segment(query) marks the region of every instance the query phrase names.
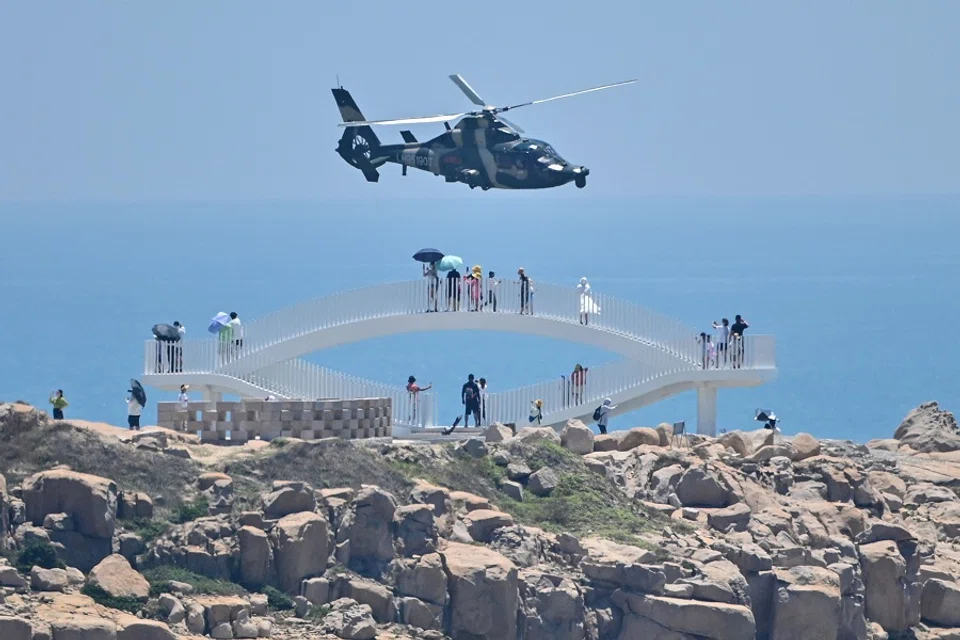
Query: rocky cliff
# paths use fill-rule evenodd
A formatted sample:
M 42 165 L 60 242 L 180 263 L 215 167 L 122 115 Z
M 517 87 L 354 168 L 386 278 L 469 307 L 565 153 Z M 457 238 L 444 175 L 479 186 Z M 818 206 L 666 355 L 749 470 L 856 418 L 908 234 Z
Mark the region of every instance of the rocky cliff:
M 151 428 L 138 434 L 49 421 L 44 413 L 22 404 L 0 406 L 0 636 L 3 640 L 229 638 L 407 638 L 485 640 L 678 640 L 960 638 L 960 438 L 953 415 L 930 402 L 911 412 L 890 439 L 859 444 L 758 431 L 676 439 L 667 424 L 599 437 L 575 420 L 561 432 L 534 428 L 513 432 L 496 424 L 482 437 L 451 445 L 283 440 L 232 448 L 203 447 L 189 436 Z

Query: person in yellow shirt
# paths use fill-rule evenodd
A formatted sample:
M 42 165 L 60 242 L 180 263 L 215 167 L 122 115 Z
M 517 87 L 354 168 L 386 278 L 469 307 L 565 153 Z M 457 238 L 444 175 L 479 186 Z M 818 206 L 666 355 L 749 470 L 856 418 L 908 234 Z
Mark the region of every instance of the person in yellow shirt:
M 64 398 L 62 389 L 58 389 L 53 397 L 52 396 L 49 400 L 53 407 L 53 418 L 56 420 L 61 420 L 64 418 L 63 413 L 63 409 L 68 406 L 68 401 Z

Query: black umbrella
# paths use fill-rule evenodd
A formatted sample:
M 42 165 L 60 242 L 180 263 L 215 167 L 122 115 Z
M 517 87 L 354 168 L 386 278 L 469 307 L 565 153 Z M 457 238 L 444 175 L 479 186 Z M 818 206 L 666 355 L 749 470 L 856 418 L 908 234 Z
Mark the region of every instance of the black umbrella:
M 181 334 L 177 328 L 168 324 L 158 324 L 153 326 L 152 331 L 153 335 L 159 340 L 169 342 L 176 342 L 181 340 Z
M 130 380 L 131 389 L 128 390 L 134 397 L 141 406 L 145 406 L 147 400 L 145 391 L 140 383 L 135 378 Z
M 425 263 L 432 263 L 437 262 L 444 257 L 443 253 L 435 249 L 429 248 L 424 248 L 412 255 L 414 260 Z

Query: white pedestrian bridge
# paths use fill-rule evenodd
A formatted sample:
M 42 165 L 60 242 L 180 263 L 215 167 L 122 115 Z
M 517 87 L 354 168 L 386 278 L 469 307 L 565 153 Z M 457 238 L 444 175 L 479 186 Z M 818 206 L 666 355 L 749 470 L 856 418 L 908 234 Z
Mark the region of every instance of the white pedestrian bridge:
M 146 340 L 143 384 L 175 393 L 183 383 L 202 390 L 206 400 L 219 400 L 224 393 L 250 398 L 304 399 L 392 397 L 394 434 L 400 436 L 438 426 L 438 400 L 431 390 L 414 397 L 401 385 L 384 384 L 330 370 L 302 359 L 315 351 L 384 336 L 450 330 L 485 330 L 543 336 L 597 347 L 623 356 L 616 362 L 589 368 L 582 385 L 573 385 L 569 377 L 560 377 L 521 388 L 489 394 L 485 407 L 485 422 L 527 424 L 532 401 L 543 400 L 542 425 L 561 425 L 573 417 L 591 423 L 594 410 L 607 396 L 618 406 L 614 414 L 624 413 L 685 391 L 697 391 L 697 432 L 714 435 L 716 428 L 716 397 L 719 388 L 759 385 L 776 377 L 774 336 L 750 334 L 728 348 L 727 358 L 707 363 L 697 329 L 631 302 L 596 292 L 586 299 L 574 288 L 536 282 L 529 291 L 516 281 L 482 282 L 482 299 L 477 301 L 464 281 L 438 281 L 419 280 L 384 284 L 343 292 L 301 303 L 243 324 L 242 341 L 227 343 L 214 336 L 171 343 Z M 454 400 L 450 416 L 463 409 Z

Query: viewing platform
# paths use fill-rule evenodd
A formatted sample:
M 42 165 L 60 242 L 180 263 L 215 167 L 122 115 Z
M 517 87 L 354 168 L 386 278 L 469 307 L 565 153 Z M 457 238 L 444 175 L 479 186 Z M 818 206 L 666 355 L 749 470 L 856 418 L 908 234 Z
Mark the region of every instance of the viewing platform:
M 212 337 L 171 342 L 145 341 L 143 384 L 175 393 L 183 383 L 203 391 L 205 402 L 217 402 L 227 393 L 243 398 L 312 401 L 330 399 L 390 398 L 393 436 L 402 437 L 439 426 L 437 396 L 431 391 L 410 394 L 403 386 L 381 383 L 333 371 L 302 359 L 315 351 L 385 336 L 419 332 L 462 330 L 486 330 L 532 335 L 580 343 L 620 354 L 621 360 L 590 368 L 582 386 L 560 377 L 516 389 L 489 394 L 486 401 L 486 423 L 500 422 L 526 425 L 532 400 L 543 399 L 542 424 L 560 426 L 575 417 L 590 425 L 594 409 L 609 396 L 621 414 L 686 391 L 697 391 L 697 433 L 712 435 L 716 433 L 716 399 L 719 388 L 756 386 L 776 378 L 775 337 L 767 335 L 749 335 L 730 343 L 725 361 L 707 363 L 698 330 L 675 319 L 604 293 L 594 293 L 586 301 L 575 287 L 536 283 L 528 291 L 518 281 L 481 282 L 482 301 L 470 295 L 471 289 L 460 279 L 456 290 L 442 277 L 437 284 L 424 279 L 373 286 L 339 293 L 298 304 L 244 324 L 241 336 L 229 342 Z

